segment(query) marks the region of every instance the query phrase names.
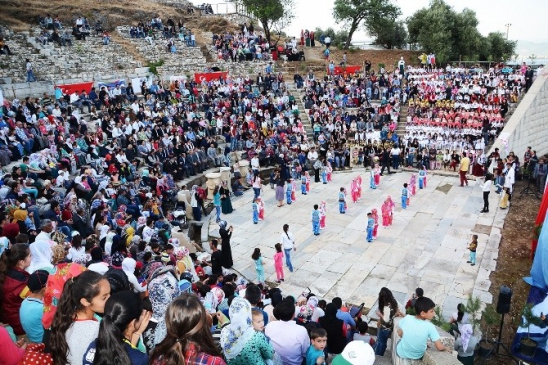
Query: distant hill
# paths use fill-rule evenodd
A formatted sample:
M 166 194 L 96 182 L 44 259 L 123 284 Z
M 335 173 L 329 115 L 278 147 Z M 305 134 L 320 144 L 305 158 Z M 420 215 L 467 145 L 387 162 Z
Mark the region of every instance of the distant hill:
M 519 40 L 516 48 L 516 53 L 519 55 L 518 60 L 522 59 L 527 62 L 530 55 L 534 54 L 540 59 L 548 59 L 548 42 L 535 42 Z

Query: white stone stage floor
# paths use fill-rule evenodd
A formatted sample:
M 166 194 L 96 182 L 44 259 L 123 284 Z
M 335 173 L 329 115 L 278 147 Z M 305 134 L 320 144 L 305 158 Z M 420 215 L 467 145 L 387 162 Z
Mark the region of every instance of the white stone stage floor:
M 426 296 L 431 298 L 442 308 L 445 317 L 449 317 L 456 309 L 458 303 L 465 302 L 469 295 L 477 296 L 485 303 L 492 303 L 492 296 L 488 291 L 491 284 L 489 276 L 496 268 L 501 231 L 507 211 L 498 209 L 499 196 L 492 191 L 490 195 L 490 214 L 479 213 L 483 206 L 482 191 L 472 179 L 467 187 L 460 187 L 458 177 L 429 174 L 426 188 L 411 197 L 410 205 L 405 211 L 401 207 L 401 189 L 411 176 L 411 172 L 399 172 L 381 177 L 381 185 L 375 190 L 369 189 L 369 172 L 355 170 L 350 173 L 335 173 L 330 184 L 311 183 L 311 190 L 306 196 L 300 194 L 300 183 L 298 184 L 297 201 L 279 208 L 270 185 L 264 185 L 265 220 L 253 225 L 251 201 L 254 193 L 251 189 L 242 196 L 232 199 L 235 212 L 221 217 L 235 228 L 231 242 L 235 269 L 250 280 L 257 280 L 251 255 L 255 247 L 260 247 L 265 263 L 265 274 L 267 281 L 275 282 L 276 278 L 273 264 L 274 246 L 279 240 L 283 224 L 288 223 L 296 241 L 297 251 L 292 253 L 292 260 L 295 270 L 291 274 L 284 264 L 285 281 L 279 286 L 285 294 L 297 296 L 307 288 L 317 295 L 329 300 L 337 296 L 350 303 L 358 305 L 364 303 L 367 308 L 374 308 L 381 287 L 387 286 L 403 305 L 417 287 L 423 288 Z M 380 212 L 381 205 L 389 194 L 396 204 L 392 227 L 383 228 L 380 216 L 378 239 L 369 244 L 366 240 L 366 227 L 367 213 L 374 207 Z M 348 196 L 348 209 L 345 215 L 338 212 L 338 192 L 341 186 L 349 191 L 351 180 L 360 173 L 363 180 L 362 198 L 354 204 Z M 313 204 L 319 204 L 323 199 L 328 203 L 326 227 L 318 237 L 313 235 L 311 223 Z M 476 267 L 466 263 L 468 256 L 467 246 L 472 234 L 479 234 Z M 213 213 L 209 227 L 210 236 L 219 236 Z

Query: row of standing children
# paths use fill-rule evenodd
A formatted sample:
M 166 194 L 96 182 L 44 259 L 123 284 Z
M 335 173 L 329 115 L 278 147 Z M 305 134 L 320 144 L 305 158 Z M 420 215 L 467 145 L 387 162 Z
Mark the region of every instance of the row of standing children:
M 412 174 L 409 183 L 404 183 L 402 191 L 401 201 L 403 210 L 409 206 L 410 202 L 410 196 L 414 196 L 416 194 L 417 178 L 416 174 Z M 418 183 L 419 189 L 426 188 L 427 184 L 427 172 L 426 167 L 422 166 L 418 173 Z
M 282 250 L 282 246 L 280 243 L 276 243 L 275 246 L 276 252 L 273 257 L 274 261 L 274 265 L 277 279 L 277 283 L 284 281 L 283 260 L 284 255 Z M 252 255 L 252 259 L 254 262 L 257 275 L 257 281 L 262 284 L 265 283 L 264 262 L 262 255 L 259 248 L 255 248 Z

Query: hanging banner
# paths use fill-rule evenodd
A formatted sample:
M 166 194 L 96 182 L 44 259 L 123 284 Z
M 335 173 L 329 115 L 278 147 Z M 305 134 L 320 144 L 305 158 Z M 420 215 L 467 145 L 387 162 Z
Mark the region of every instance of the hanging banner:
M 68 94 L 70 95 L 75 93 L 79 95 L 84 89 L 88 95 L 89 94 L 93 86 L 93 82 L 83 82 L 85 83 L 65 84 L 56 85 L 55 88 L 58 88 L 62 90 L 63 94 Z
M 126 86 L 125 81 L 126 80 L 121 79 L 116 80 L 111 82 L 98 82 L 98 86 L 99 90 L 103 87 L 106 87 L 107 89 L 112 88 L 114 88 L 119 85 L 124 87 Z
M 336 66 L 334 69 L 334 74 L 337 75 L 342 74 L 346 72 L 348 74 L 353 74 L 361 69 L 361 66 L 348 66 L 344 67 Z M 327 67 L 327 72 L 329 72 L 329 70 Z
M 214 80 L 221 78 L 226 79 L 227 75 L 228 75 L 228 71 L 223 71 L 221 72 L 198 73 L 195 73 L 195 81 L 196 83 L 200 83 L 205 80 L 205 81 L 209 81 Z

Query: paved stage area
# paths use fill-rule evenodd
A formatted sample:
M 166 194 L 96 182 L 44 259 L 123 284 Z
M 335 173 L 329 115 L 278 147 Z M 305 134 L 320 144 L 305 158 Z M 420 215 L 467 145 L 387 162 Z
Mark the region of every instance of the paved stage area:
M 490 195 L 490 213 L 479 214 L 483 206 L 481 189 L 472 179 L 467 187 L 460 187 L 456 176 L 429 175 L 426 189 L 418 190 L 405 211 L 401 209 L 401 189 L 411 176 L 411 172 L 399 172 L 381 177 L 381 185 L 375 190 L 369 189 L 369 174 L 361 169 L 350 173 L 335 173 L 330 184 L 311 183 L 311 191 L 305 196 L 297 192 L 297 202 L 277 208 L 273 190 L 267 184 L 262 195 L 265 200 L 265 220 L 252 224 L 251 201 L 254 193 L 250 189 L 241 197 L 232 199 L 235 210 L 231 215 L 221 215 L 234 229 L 232 244 L 235 269 L 251 280 L 257 280 L 251 255 L 255 247 L 259 247 L 265 260 L 265 277 L 273 283 L 276 279 L 273 263 L 274 244 L 278 242 L 284 223 L 288 223 L 296 241 L 297 251 L 292 253 L 292 260 L 295 270 L 291 274 L 284 265 L 285 281 L 280 286 L 284 293 L 297 296 L 308 287 L 316 294 L 328 300 L 336 296 L 353 304 L 364 303 L 369 309 L 375 305 L 380 288 L 385 286 L 392 290 L 397 300 L 403 304 L 416 287 L 422 287 L 426 295 L 441 306 L 446 317 L 456 310 L 457 304 L 466 300 L 471 293 L 486 303 L 492 303 L 492 296 L 488 291 L 491 284 L 489 280 L 490 272 L 495 270 L 503 223 L 507 210 L 498 209 L 498 196 L 492 191 Z M 374 207 L 380 212 L 381 205 L 389 194 L 396 204 L 392 226 L 385 229 L 380 216 L 378 239 L 369 244 L 366 240 L 366 214 Z M 338 213 L 338 190 L 344 186 L 349 192 L 351 180 L 359 173 L 363 180 L 362 198 L 355 205 L 349 196 L 347 214 Z M 313 236 L 311 222 L 313 204 L 318 204 L 325 199 L 328 206 L 326 225 L 320 236 Z M 472 234 L 479 234 L 476 266 L 467 265 L 468 253 L 467 246 Z M 209 227 L 211 236 L 217 236 L 218 227 L 213 220 Z

